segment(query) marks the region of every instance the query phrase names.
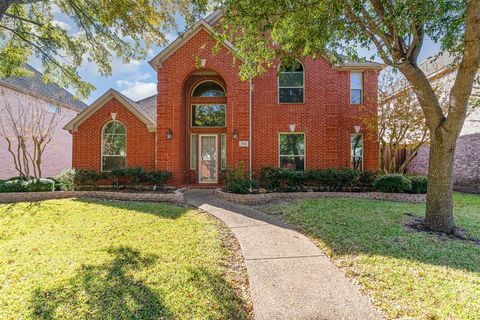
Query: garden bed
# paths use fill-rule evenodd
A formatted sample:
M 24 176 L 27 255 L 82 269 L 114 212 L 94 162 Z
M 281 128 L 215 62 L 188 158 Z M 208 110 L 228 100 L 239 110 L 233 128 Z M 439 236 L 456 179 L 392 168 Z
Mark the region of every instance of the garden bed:
M 0 203 L 9 203 L 31 201 L 39 201 L 53 199 L 76 198 L 87 198 L 110 199 L 117 200 L 138 201 L 161 202 L 183 203 L 184 201 L 183 190 L 178 190 L 168 193 L 152 191 L 126 190 L 119 191 L 104 190 L 100 191 L 66 191 L 44 192 L 22 192 L 0 193 Z
M 369 192 L 282 192 L 258 194 L 240 194 L 230 193 L 220 189 L 216 189 L 215 193 L 217 197 L 233 202 L 241 204 L 252 205 L 269 203 L 275 201 L 287 201 L 311 198 L 351 198 L 389 201 L 402 202 L 421 203 L 425 202 L 426 194 L 391 193 Z

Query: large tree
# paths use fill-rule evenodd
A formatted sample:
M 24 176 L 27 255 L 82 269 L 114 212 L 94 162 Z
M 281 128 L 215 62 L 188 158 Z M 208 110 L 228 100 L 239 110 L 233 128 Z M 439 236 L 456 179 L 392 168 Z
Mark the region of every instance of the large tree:
M 206 0 L 190 1 L 186 0 L 19 0 L 1 0 L 0 5 L 0 77 L 7 77 L 13 75 L 28 75 L 28 71 L 23 66 L 32 55 L 38 57 L 43 65 L 44 80 L 52 81 L 76 91 L 78 97 L 86 98 L 94 88 L 93 84 L 83 81 L 77 70 L 86 60 L 97 64 L 100 75 L 107 76 L 112 74 L 111 63 L 113 57 L 119 58 L 125 63 L 144 58 L 150 45 L 162 45 L 166 43 L 168 34 L 176 31 L 178 18 L 185 18 L 187 25 L 196 19 L 199 13 L 204 11 Z M 59 15 L 68 22 L 58 20 Z
M 451 233 L 455 231 L 452 199 L 453 161 L 457 139 L 462 128 L 467 112 L 467 104 L 480 62 L 480 0 L 474 0 L 269 0 L 225 0 L 220 2 L 224 15 L 223 23 L 224 29 L 223 36 L 234 43 L 243 62 L 241 75 L 246 78 L 260 74 L 279 57 L 303 56 L 312 55 L 317 57 L 324 56 L 334 61 L 342 60 L 340 53 L 355 59 L 357 46 L 374 48 L 384 63 L 400 71 L 412 87 L 425 115 L 431 139 L 426 216 L 424 222 L 430 229 Z M 439 99 L 427 77 L 418 65 L 418 57 L 427 36 L 441 44 L 441 49 L 457 56 L 458 70 L 454 84 L 449 94 L 447 113 L 442 110 Z

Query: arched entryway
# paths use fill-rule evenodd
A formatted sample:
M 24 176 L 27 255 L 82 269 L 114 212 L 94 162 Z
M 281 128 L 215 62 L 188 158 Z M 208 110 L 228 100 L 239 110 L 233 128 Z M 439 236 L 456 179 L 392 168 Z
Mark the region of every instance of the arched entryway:
M 225 84 L 223 80 L 217 73 L 207 70 L 201 70 L 192 74 L 186 82 L 185 90 L 186 98 L 186 131 L 187 135 L 186 139 L 187 143 L 186 162 L 188 166 L 186 178 L 188 184 L 217 184 L 221 182 L 222 178 L 222 171 L 226 169 L 226 159 L 227 103 L 227 92 Z

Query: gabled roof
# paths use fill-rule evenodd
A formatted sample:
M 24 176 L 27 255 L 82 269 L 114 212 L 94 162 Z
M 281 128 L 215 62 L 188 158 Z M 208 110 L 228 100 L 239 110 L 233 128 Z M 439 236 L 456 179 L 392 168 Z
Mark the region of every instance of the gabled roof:
M 141 121 L 146 125 L 147 129 L 151 132 L 155 132 L 156 128 L 156 107 L 155 103 L 155 115 L 151 108 L 153 107 L 151 100 L 148 101 L 148 103 L 140 101 L 141 105 L 128 98 L 119 92 L 113 89 L 110 89 L 94 102 L 86 109 L 79 114 L 63 127 L 70 132 L 77 130 L 78 126 L 92 115 L 106 103 L 113 98 L 117 100 L 121 103 Z M 144 99 L 144 100 L 151 99 L 157 96 L 154 96 Z
M 141 108 L 144 113 L 156 122 L 157 114 L 157 95 L 155 95 L 136 101 L 136 104 Z
M 156 67 L 158 66 L 169 57 L 202 29 L 213 35 L 217 34 L 212 27 L 205 19 L 202 19 L 197 22 L 190 28 L 171 43 L 163 50 L 151 60 L 150 59 L 149 63 L 156 71 Z M 237 51 L 231 42 L 225 40 L 224 45 L 234 53 Z
M 31 66 L 25 63 L 24 67 L 29 71 L 33 73 L 33 77 L 27 77 L 29 76 L 22 77 L 14 76 L 0 79 L 0 85 L 2 85 L 27 94 L 32 94 L 42 98 L 54 100 L 54 101 L 67 106 L 78 112 L 88 107 L 89 106 L 80 100 L 76 100 L 72 94 L 57 84 L 52 82 L 46 83 L 42 80 L 43 74 Z

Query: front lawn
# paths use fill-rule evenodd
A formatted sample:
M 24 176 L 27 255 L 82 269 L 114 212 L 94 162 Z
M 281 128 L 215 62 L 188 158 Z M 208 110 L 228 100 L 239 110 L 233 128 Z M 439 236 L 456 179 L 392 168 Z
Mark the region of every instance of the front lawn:
M 316 241 L 348 275 L 355 278 L 366 293 L 373 297 L 374 302 L 388 318 L 441 319 L 478 319 L 480 315 L 480 245 L 454 240 L 443 240 L 435 235 L 405 231 L 402 223 L 407 217 L 405 212 L 423 216 L 425 205 L 354 199 L 311 199 L 288 204 L 279 204 L 270 206 L 264 209 L 268 213 L 277 214 L 286 221 L 297 226 Z M 480 196 L 455 194 L 455 216 L 457 225 L 466 229 L 471 237 L 480 238 Z
M 216 221 L 191 209 L 162 204 L 133 203 L 110 201 L 56 200 L 37 203 L 23 203 L 0 206 L 0 319 L 242 319 L 247 318 L 243 299 L 232 286 L 232 280 L 225 269 L 227 257 L 230 253 L 224 248 Z

